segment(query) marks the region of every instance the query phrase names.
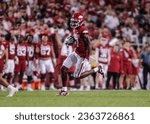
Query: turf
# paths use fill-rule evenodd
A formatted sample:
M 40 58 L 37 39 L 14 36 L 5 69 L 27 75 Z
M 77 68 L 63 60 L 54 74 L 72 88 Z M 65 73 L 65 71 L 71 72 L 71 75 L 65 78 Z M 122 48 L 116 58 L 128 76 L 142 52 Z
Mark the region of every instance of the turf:
M 0 106 L 3 107 L 7 107 L 11 106 L 12 107 L 149 107 L 150 105 L 150 91 L 141 91 L 143 90 L 137 91 L 129 91 L 125 90 L 119 91 L 109 90 L 98 90 L 96 91 L 72 91 L 69 96 L 56 96 L 57 92 L 55 91 L 36 91 L 32 92 L 22 91 L 18 92 L 15 96 L 10 98 L 9 98 L 5 96 L 9 93 L 0 91 Z

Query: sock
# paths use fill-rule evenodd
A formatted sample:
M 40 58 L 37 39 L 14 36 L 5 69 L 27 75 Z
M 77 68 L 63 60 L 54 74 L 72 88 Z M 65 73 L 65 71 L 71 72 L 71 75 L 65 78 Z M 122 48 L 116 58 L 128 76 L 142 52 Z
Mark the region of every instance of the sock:
M 93 69 L 95 71 L 93 72 L 98 72 L 99 68 L 97 67 Z
M 67 91 L 67 87 L 62 87 L 63 92 L 64 91 Z
M 28 84 L 28 88 L 31 88 L 31 84 Z
M 14 88 L 10 85 L 6 88 L 10 89 Z

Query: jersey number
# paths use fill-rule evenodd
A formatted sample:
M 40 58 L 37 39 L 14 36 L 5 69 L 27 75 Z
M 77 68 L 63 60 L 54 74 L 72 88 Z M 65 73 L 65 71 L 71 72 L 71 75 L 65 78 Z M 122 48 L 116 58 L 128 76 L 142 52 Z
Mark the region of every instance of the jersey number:
M 14 46 L 10 46 L 10 54 L 15 54 L 15 47 Z
M 44 47 L 42 48 L 41 49 L 41 55 L 50 55 L 50 47 Z
M 29 57 L 32 57 L 34 55 L 34 51 L 31 47 L 30 49 L 29 47 L 28 52 Z
M 26 49 L 20 48 L 18 48 L 17 52 L 18 56 L 26 56 Z

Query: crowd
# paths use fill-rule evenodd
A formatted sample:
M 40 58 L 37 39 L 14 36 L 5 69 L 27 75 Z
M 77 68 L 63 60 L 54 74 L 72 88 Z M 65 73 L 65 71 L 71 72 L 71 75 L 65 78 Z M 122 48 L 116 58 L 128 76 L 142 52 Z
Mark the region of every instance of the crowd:
M 85 18 L 85 26 L 88 27 L 91 40 L 92 49 L 90 65 L 86 64 L 90 68 L 95 68 L 98 62 L 102 64 L 105 75 L 104 77 L 94 74 L 84 79 L 82 79 L 79 90 L 99 89 L 99 88 L 106 89 L 149 89 L 148 81 L 150 80 L 150 0 L 0 0 L 0 41 L 12 41 L 17 44 L 20 41 L 30 42 L 29 36 L 31 36 L 32 43 L 34 44 L 34 52 L 39 54 L 42 47 L 37 44 L 44 42 L 51 41 L 53 45 L 50 44 L 53 50 L 53 54 L 51 57 L 53 67 L 49 69 L 45 66 L 45 70 L 42 74 L 40 63 L 45 56 L 35 55 L 33 59 L 35 64 L 37 65 L 31 80 L 31 75 L 26 74 L 25 69 L 23 74 L 19 73 L 23 76 L 27 75 L 27 81 L 41 79 L 41 84 L 40 89 L 45 90 L 45 81 L 49 88 L 49 81 L 50 83 L 50 89 L 58 88 L 62 86 L 59 72 L 63 61 L 68 54 L 72 52 L 74 48 L 71 46 L 66 46 L 64 43 L 67 36 L 71 34 L 72 31 L 69 24 L 71 16 L 74 12 L 81 12 Z M 10 79 L 11 76 L 5 75 L 5 71 L 3 72 L 6 79 L 13 83 L 18 81 L 21 85 L 24 79 L 16 79 L 15 67 L 11 77 L 12 78 L 15 74 L 15 79 Z M 76 83 L 73 79 L 74 66 L 72 67 L 69 74 L 70 80 L 68 78 L 68 85 L 73 88 Z M 31 90 L 31 83 L 29 86 L 29 90 Z M 110 80 L 112 76 L 114 80 Z M 22 41 L 20 37 L 22 37 Z M 15 62 L 16 58 L 14 58 Z

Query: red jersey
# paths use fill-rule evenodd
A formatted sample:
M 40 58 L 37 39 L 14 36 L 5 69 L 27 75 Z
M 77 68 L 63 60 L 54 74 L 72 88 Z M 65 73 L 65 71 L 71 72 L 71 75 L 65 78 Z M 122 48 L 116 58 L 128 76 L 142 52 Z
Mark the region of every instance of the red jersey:
M 27 46 L 28 59 L 30 60 L 30 61 L 34 59 L 35 50 L 35 46 L 32 44 L 28 43 Z
M 38 44 L 38 47 L 40 51 L 39 52 L 39 57 L 42 58 L 47 58 L 52 57 L 52 53 L 51 46 L 52 46 L 54 45 L 50 42 L 46 42 L 48 43 L 42 43 Z
M 119 73 L 121 70 L 121 64 L 122 60 L 121 55 L 117 52 L 112 51 L 110 57 L 111 55 L 110 63 L 108 67 L 108 72 L 115 72 Z
M 83 35 L 85 34 L 89 34 L 89 33 L 88 29 L 84 26 L 83 26 L 79 27 L 79 28 L 75 30 L 75 34 L 73 35 L 77 35 L 74 37 L 77 37 L 77 43 L 75 52 L 81 57 L 85 58 L 89 56 L 88 55 L 89 52 L 86 45 L 85 44 L 83 40 Z
M 98 59 L 99 63 L 107 64 L 108 62 L 109 46 L 109 45 L 104 46 L 100 45 L 97 47 L 98 49 L 99 61 Z
M 0 40 L 0 60 L 3 60 L 4 58 L 4 50 L 5 50 L 7 46 L 2 42 Z
M 9 42 L 7 43 L 8 47 L 8 59 L 10 59 L 14 60 L 15 56 L 15 52 L 16 44 L 13 42 Z
M 22 43 L 18 43 L 16 46 L 16 54 L 19 60 L 26 60 L 27 52 L 27 44 L 23 42 Z

